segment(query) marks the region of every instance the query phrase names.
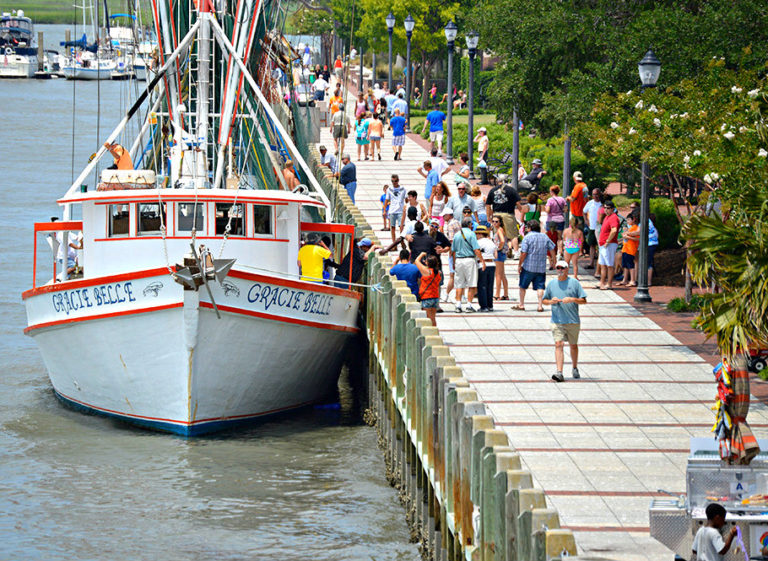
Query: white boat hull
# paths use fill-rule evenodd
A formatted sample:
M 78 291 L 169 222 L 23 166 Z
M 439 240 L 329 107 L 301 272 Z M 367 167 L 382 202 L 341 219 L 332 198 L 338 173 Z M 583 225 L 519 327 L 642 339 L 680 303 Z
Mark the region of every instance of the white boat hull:
M 111 79 L 112 72 L 116 69 L 115 65 L 105 65 L 98 68 L 66 65 L 68 66 L 62 66 L 61 71 L 64 75 L 66 79 L 73 80 L 107 80 Z
M 243 274 L 227 277 L 223 288 L 214 283 L 211 287 L 222 318 L 218 319 L 204 289 L 199 292 L 185 291 L 166 274 L 158 274 L 100 284 L 91 280 L 65 283 L 76 287 L 71 290 L 47 290 L 24 294 L 29 324 L 27 331 L 39 345 L 56 394 L 71 404 L 147 427 L 189 436 L 215 431 L 235 422 L 306 405 L 324 399 L 334 387 L 342 364 L 344 343 L 355 332 L 359 299 L 355 293 L 307 283 Z
M 13 54 L 0 54 L 0 78 L 29 78 L 33 77 L 38 68 L 38 60 L 36 56 L 28 56 Z

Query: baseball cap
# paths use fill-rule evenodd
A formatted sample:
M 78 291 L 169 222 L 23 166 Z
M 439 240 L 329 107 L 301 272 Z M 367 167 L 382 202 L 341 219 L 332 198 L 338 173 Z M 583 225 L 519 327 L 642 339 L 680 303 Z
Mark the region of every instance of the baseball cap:
M 447 207 L 445 208 L 444 208 L 441 214 L 441 216 L 452 215 L 455 213 L 451 207 Z
M 320 145 L 318 149 L 320 150 L 318 151 L 325 151 L 327 150 L 326 146 L 322 145 Z
M 373 245 L 371 239 L 366 237 L 362 239 L 358 242 L 358 246 L 361 247 L 369 247 Z
M 429 221 L 430 226 L 434 226 L 439 227 L 440 223 L 440 221 L 436 219 L 433 219 Z
M 542 163 L 541 159 L 537 158 L 532 161 L 532 164 L 539 165 L 543 164 Z
M 478 130 L 478 132 L 487 132 L 487 131 L 486 127 L 480 127 Z
M 581 181 L 583 177 L 581 172 L 580 171 L 576 171 L 573 175 L 573 178 L 578 181 Z
M 569 266 L 567 262 L 563 260 L 560 260 L 556 262 L 555 267 L 557 268 L 562 267 L 567 269 Z

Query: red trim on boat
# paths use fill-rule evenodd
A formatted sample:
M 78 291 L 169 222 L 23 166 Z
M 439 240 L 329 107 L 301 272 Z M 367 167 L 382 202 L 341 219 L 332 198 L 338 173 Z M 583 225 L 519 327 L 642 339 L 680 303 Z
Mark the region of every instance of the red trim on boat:
M 25 334 L 35 330 L 59 325 L 94 320 L 151 312 L 159 311 L 176 308 L 183 307 L 183 302 L 179 302 L 153 307 L 135 309 L 80 317 L 70 318 L 48 322 L 41 323 L 32 325 L 24 329 Z
M 70 281 L 59 282 L 52 284 L 48 284 L 27 290 L 21 293 L 21 299 L 25 300 L 31 296 L 64 290 L 73 290 L 99 284 L 108 284 L 112 282 L 118 282 L 126 280 L 139 279 L 161 275 L 169 275 L 167 267 L 159 267 L 156 269 L 147 269 L 143 271 L 137 271 L 130 273 L 122 273 L 118 275 L 109 275 L 105 277 L 97 277 L 90 279 L 85 279 Z
M 231 270 L 228 275 L 232 277 L 262 282 L 317 292 L 332 294 L 361 300 L 362 296 L 359 292 L 337 288 L 309 281 L 297 281 L 251 273 L 238 270 Z
M 315 322 L 294 318 L 277 316 L 261 312 L 220 305 L 216 305 L 220 311 L 250 316 L 281 322 L 317 328 L 355 333 L 359 331 L 358 327 L 353 327 Z M 201 301 L 199 305 L 202 308 L 213 309 L 213 304 Z
M 139 271 L 86 279 L 58 282 L 30 289 L 22 293 L 22 300 L 41 294 L 60 291 L 77 289 L 90 286 L 143 278 L 161 275 L 168 275 L 168 269 L 164 267 Z

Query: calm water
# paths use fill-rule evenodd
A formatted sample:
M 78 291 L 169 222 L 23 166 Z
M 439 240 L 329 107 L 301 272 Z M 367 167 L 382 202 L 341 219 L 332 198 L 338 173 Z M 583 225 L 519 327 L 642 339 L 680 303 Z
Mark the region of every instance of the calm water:
M 19 294 L 31 284 L 32 250 L 32 223 L 60 214 L 54 200 L 65 192 L 71 178 L 73 83 L 62 80 L 42 81 L 0 81 L 0 226 L 3 272 L 0 286 L 0 352 L 3 364 L 0 392 L 0 559 L 121 559 L 154 560 L 163 557 L 175 559 L 377 559 L 419 559 L 415 545 L 408 544 L 403 512 L 385 478 L 374 431 L 360 424 L 357 412 L 360 393 L 342 392 L 342 410 L 311 409 L 215 437 L 190 440 L 146 432 L 99 417 L 83 415 L 66 409 L 54 397 L 40 356 L 31 338 L 24 336 L 25 316 Z M 96 148 L 97 83 L 76 84 L 75 175 Z M 117 122 L 129 86 L 118 82 L 100 83 L 102 139 Z M 47 35 L 63 34 L 61 26 L 41 26 Z M 47 36 L 46 46 L 59 40 Z

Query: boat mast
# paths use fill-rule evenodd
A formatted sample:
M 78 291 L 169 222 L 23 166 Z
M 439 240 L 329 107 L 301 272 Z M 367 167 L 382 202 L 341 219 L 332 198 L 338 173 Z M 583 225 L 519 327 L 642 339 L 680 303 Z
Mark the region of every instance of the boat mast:
M 199 4 L 200 17 L 202 21 L 199 30 L 199 38 L 197 47 L 198 61 L 198 67 L 197 86 L 198 90 L 197 101 L 197 139 L 200 149 L 196 154 L 195 188 L 204 188 L 208 176 L 207 172 L 208 134 L 208 121 L 210 86 L 210 60 L 211 32 L 209 20 L 209 1 L 201 0 Z

